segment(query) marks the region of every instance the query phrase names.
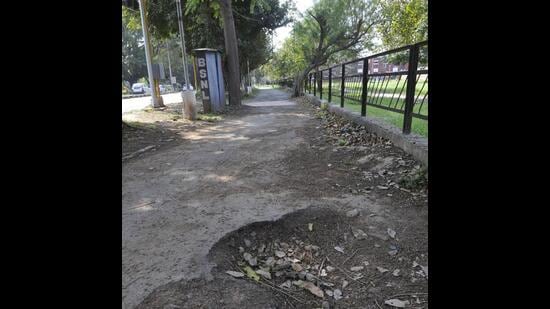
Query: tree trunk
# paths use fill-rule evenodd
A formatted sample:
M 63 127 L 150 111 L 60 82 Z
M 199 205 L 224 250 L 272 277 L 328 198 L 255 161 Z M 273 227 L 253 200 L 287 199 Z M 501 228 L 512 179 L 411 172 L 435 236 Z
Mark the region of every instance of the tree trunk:
M 308 75 L 311 71 L 313 69 L 317 66 L 311 65 L 303 71 L 297 74 L 297 75 L 294 82 L 293 89 L 293 95 L 291 96 L 296 97 L 301 96 L 304 92 L 304 84 L 303 86 L 304 80 L 306 80 Z
M 232 9 L 231 0 L 219 0 L 223 19 L 225 45 L 228 67 L 228 75 L 227 77 L 229 89 L 229 104 L 232 105 L 237 106 L 241 105 L 240 78 L 240 73 L 237 40 Z
M 294 81 L 293 90 L 293 97 L 298 97 L 302 95 L 304 91 L 303 90 L 303 83 L 307 76 L 307 74 L 310 72 L 305 71 L 303 72 L 299 72 L 296 76 Z
M 321 97 L 322 83 L 322 73 L 320 73 L 319 68 L 320 67 L 316 67 L 315 72 L 317 87 L 317 91 L 319 92 L 319 96 Z

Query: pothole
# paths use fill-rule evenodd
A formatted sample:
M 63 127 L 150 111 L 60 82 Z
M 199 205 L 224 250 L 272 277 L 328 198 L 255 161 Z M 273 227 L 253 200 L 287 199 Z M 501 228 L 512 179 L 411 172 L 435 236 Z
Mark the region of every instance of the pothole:
M 155 289 L 137 308 L 328 308 L 376 308 L 392 297 L 408 302 L 416 308 L 427 308 L 427 242 L 418 241 L 427 237 L 425 233 L 418 233 L 418 228 L 405 230 L 376 221 L 366 210 L 360 210 L 359 214 L 349 217 L 345 211 L 324 207 L 311 207 L 288 214 L 276 221 L 252 223 L 223 237 L 211 248 L 208 259 L 217 265 L 212 269 L 212 280 L 198 279 L 167 284 Z M 243 277 L 235 278 L 241 272 Z

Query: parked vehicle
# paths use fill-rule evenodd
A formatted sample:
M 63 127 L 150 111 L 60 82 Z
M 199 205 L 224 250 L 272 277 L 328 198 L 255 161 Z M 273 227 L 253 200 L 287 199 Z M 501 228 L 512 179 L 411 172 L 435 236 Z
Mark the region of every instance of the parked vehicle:
M 147 88 L 145 84 L 141 83 L 134 83 L 132 86 L 132 93 L 137 94 L 142 94 L 146 93 L 146 88 Z
M 185 83 L 182 87 L 182 91 L 187 89 Z M 191 85 L 189 85 L 189 90 L 194 90 L 193 86 Z

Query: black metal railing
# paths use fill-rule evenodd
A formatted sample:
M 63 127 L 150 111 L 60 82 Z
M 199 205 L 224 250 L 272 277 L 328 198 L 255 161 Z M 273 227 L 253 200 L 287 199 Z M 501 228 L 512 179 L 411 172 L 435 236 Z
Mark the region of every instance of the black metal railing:
M 309 74 L 305 82 L 305 90 L 309 93 L 331 102 L 339 103 L 342 108 L 347 104 L 361 105 L 360 110 L 362 116 L 366 116 L 368 106 L 403 114 L 402 133 L 407 134 L 411 133 L 412 119 L 416 118 L 424 121 L 428 121 L 428 103 L 429 99 L 428 76 L 428 42 L 425 41 L 405 46 L 323 69 Z

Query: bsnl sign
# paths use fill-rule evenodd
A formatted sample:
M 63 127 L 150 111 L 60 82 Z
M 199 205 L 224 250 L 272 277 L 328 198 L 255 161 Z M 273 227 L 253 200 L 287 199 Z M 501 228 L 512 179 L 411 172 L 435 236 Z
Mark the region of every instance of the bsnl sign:
M 225 93 L 221 63 L 221 55 L 219 51 L 210 49 L 195 49 L 193 51 L 195 55 L 196 76 L 198 77 L 203 101 L 203 107 L 205 112 L 222 112 L 225 106 Z
M 208 77 L 206 65 L 206 58 L 198 57 L 197 58 L 197 65 L 199 74 L 200 84 L 202 95 L 202 99 L 205 100 L 210 101 L 209 92 L 208 81 Z

